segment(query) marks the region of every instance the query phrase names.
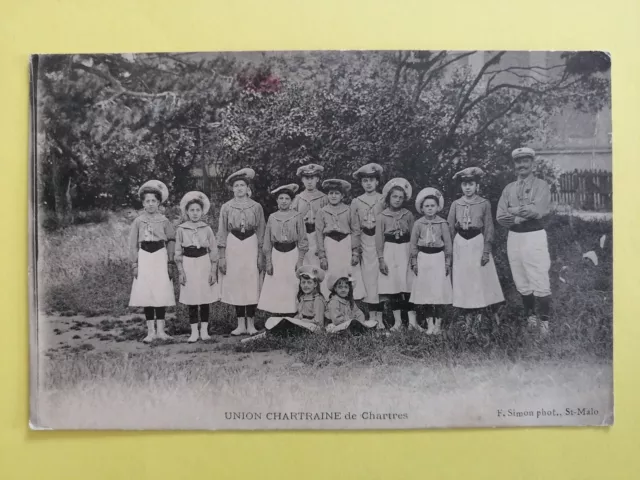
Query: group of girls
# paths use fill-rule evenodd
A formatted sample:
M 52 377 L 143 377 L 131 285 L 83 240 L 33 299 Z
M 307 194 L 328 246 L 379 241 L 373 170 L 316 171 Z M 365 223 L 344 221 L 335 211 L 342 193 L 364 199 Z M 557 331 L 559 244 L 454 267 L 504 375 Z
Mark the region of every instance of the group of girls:
M 452 203 L 447 220 L 439 216 L 445 204 L 441 191 L 431 187 L 422 189 L 415 198 L 415 209 L 420 215 L 418 221 L 406 207 L 412 198 L 412 186 L 405 178 L 393 178 L 378 192 L 383 168 L 374 162 L 360 167 L 353 175 L 365 191 L 348 205 L 343 202 L 352 185 L 341 179 L 325 179 L 318 190 L 323 167 L 312 163 L 296 170 L 305 188 L 301 193 L 297 184 L 282 185 L 271 192 L 279 209 L 265 220 L 262 206 L 250 198 L 250 187 L 256 173 L 247 167 L 226 178 L 234 197 L 221 206 L 217 236 L 201 218 L 211 208 L 207 196 L 200 192 L 189 192 L 181 199 L 180 208 L 186 221 L 175 230 L 167 218 L 158 213 L 158 206 L 168 198 L 167 186 L 156 180 L 145 183 L 138 191 L 145 210 L 133 223 L 130 240 L 134 274 L 130 306 L 144 307 L 149 332 L 144 341 L 169 338 L 164 329 L 165 308 L 176 304 L 167 265 L 175 260 L 179 273 L 180 291 L 179 302 L 188 306 L 191 329 L 190 342 L 208 338 L 209 305 L 219 300 L 235 307 L 238 326 L 231 335 L 250 335 L 249 340 L 271 334 L 325 330 L 335 333 L 348 330 L 386 329 L 381 315 L 386 302 L 394 316 L 393 332 L 402 329 L 402 310 L 406 311 L 411 330 L 426 331 L 418 323 L 417 310 L 423 311 L 427 334 L 440 335 L 444 305 L 451 305 L 465 310 L 467 321 L 504 300 L 491 253 L 494 226 L 489 202 L 477 194 L 482 171 L 473 166 L 455 174 L 464 195 Z M 256 307 L 271 314 L 259 335 L 254 322 Z M 364 302 L 370 318 L 366 319 L 356 301 Z

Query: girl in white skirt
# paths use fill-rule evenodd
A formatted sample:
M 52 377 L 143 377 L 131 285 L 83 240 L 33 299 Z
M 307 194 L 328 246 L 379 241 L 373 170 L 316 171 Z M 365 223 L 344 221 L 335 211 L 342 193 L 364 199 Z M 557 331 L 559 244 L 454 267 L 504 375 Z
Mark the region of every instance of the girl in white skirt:
M 452 303 L 451 268 L 451 256 L 452 246 L 448 222 L 436 214 L 444 208 L 444 198 L 439 190 L 429 187 L 420 191 L 416 198 L 415 208 L 424 215 L 414 224 L 411 236 L 411 267 L 417 278 L 413 285 L 410 300 L 413 304 L 424 306 L 427 311 L 427 334 L 440 334 L 443 314 L 443 306 Z
M 328 278 L 327 285 L 331 292 L 326 311 L 326 318 L 331 322 L 327 327 L 328 333 L 336 333 L 342 331 L 347 331 L 357 334 L 376 327 L 376 321 L 370 320 L 366 320 L 363 312 L 359 309 L 354 300 L 353 293 L 354 291 L 353 280 L 346 276 L 340 276 L 332 274 Z
M 208 327 L 210 304 L 220 300 L 220 290 L 217 281 L 217 271 L 218 249 L 216 240 L 212 230 L 205 222 L 201 221 L 202 215 L 206 215 L 210 208 L 210 201 L 204 193 L 195 191 L 185 194 L 180 203 L 181 213 L 189 219 L 177 227 L 176 238 L 175 259 L 179 273 L 180 291 L 179 302 L 188 306 L 191 329 L 191 335 L 188 340 L 189 344 L 195 342 L 200 338 L 204 340 L 209 340 Z M 200 320 L 200 330 L 198 330 L 198 315 Z
M 421 330 L 417 322 L 415 308 L 409 303 L 408 299 L 415 277 L 409 265 L 410 255 L 410 236 L 415 220 L 413 214 L 403 206 L 411 198 L 412 188 L 409 182 L 403 178 L 394 178 L 388 182 L 383 189 L 386 207 L 377 218 L 376 229 L 376 246 L 379 264 L 378 291 L 382 301 L 388 302 L 394 317 L 394 324 L 390 330 L 397 331 L 402 327 L 401 310 L 407 311 L 410 328 Z
M 384 208 L 384 196 L 377 191 L 383 169 L 379 164 L 371 163 L 358 169 L 353 175 L 355 179 L 360 181 L 365 193 L 354 199 L 351 203 L 351 211 L 353 227 L 353 235 L 359 237 L 360 251 L 360 261 L 354 269 L 361 271 L 355 276 L 360 276 L 364 282 L 355 286 L 354 299 L 363 301 L 367 306 L 369 314 L 369 319 L 375 321 L 379 329 L 384 329 L 382 306 L 378 293 L 378 280 L 379 266 L 375 241 L 376 219 Z
M 260 273 L 263 267 L 261 250 L 264 237 L 265 221 L 262 206 L 247 196 L 250 181 L 255 177 L 254 169 L 244 168 L 227 177 L 226 183 L 233 189 L 234 198 L 221 206 L 219 222 L 218 240 L 221 300 L 225 303 L 235 306 L 238 325 L 231 335 L 255 334 L 254 317 L 259 298 L 260 284 Z
M 320 266 L 320 259 L 318 255 L 316 227 L 315 219 L 318 211 L 329 203 L 327 195 L 317 189 L 317 185 L 320 179 L 320 174 L 325 170 L 322 166 L 315 164 L 309 164 L 297 168 L 297 175 L 302 181 L 305 189 L 295 197 L 292 203 L 291 208 L 302 215 L 307 235 L 308 245 L 308 249 L 304 259 L 304 264 Z M 326 281 L 322 281 L 321 290 L 326 299 L 329 294 L 326 284 Z
M 266 272 L 257 308 L 271 313 L 292 316 L 296 309 L 296 297 L 299 287 L 296 275 L 297 269 L 303 265 L 303 260 L 308 248 L 308 243 L 302 215 L 290 208 L 294 196 L 299 187 L 294 183 L 277 188 L 271 192 L 277 198 L 278 210 L 270 216 L 267 222 L 263 246 L 263 252 L 265 256 Z
M 494 227 L 490 202 L 477 194 L 478 186 L 484 171 L 477 167 L 469 167 L 455 174 L 453 178 L 459 182 L 464 196 L 453 202 L 449 212 L 448 221 L 453 241 L 453 306 L 464 310 L 467 325 L 471 324 L 473 314 L 476 313 L 476 322 L 480 322 L 482 318 L 481 309 L 486 308 L 497 317 L 494 306 L 505 301 L 491 252 L 494 233 Z
M 352 235 L 352 218 L 350 209 L 343 202 L 343 198 L 351 190 L 351 185 L 346 181 L 339 179 L 330 179 L 324 181 L 322 185 L 327 192 L 329 200 L 329 204 L 322 208 L 316 215 L 316 228 L 318 248 L 318 253 L 320 260 L 320 265 L 323 270 L 327 271 L 327 275 L 353 276 L 356 281 L 362 281 L 358 275 L 360 271 L 354 272 L 353 267 L 359 263 L 359 237 Z
M 173 285 L 168 273 L 168 264 L 173 262 L 175 237 L 175 231 L 170 221 L 163 215 L 158 212 L 158 206 L 168 198 L 168 190 L 165 184 L 157 180 L 151 180 L 142 185 L 137 192 L 143 204 L 144 212 L 135 218 L 132 224 L 129 237 L 129 244 L 134 277 L 131 292 L 129 307 L 144 307 L 148 333 L 143 341 L 148 343 L 157 338 L 164 340 L 171 338 L 165 331 L 165 317 L 166 307 L 175 305 Z
M 320 332 L 324 327 L 326 301 L 320 291 L 320 285 L 325 277 L 324 271 L 315 265 L 303 265 L 295 271 L 296 275 L 299 280 L 299 288 L 296 298 L 296 314 L 288 317 L 269 317 L 265 323 L 265 331 L 243 340 L 243 344 L 269 335 L 284 336 L 290 336 L 313 332 Z

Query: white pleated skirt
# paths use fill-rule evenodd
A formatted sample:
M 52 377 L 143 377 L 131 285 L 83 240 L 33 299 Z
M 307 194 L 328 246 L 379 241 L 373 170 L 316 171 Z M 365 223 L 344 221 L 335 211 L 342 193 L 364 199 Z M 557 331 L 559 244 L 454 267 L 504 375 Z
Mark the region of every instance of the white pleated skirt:
M 378 284 L 379 264 L 375 242 L 375 237 L 363 234 L 362 233 L 361 238 L 362 253 L 360 263 L 354 269 L 354 276 L 362 279 L 361 284 L 356 284 L 356 288 L 354 292 L 354 299 L 358 300 L 362 299 L 365 302 L 371 304 L 377 304 L 380 302 L 378 292 Z
M 180 285 L 180 291 L 179 302 L 186 305 L 198 305 L 214 303 L 220 300 L 220 285 L 218 281 L 213 285 L 209 285 L 209 279 L 211 268 L 211 263 L 209 255 L 205 255 L 196 258 L 190 257 L 183 257 L 182 263 L 186 279 L 186 285 Z
M 419 252 L 417 258 L 418 273 L 416 281 L 414 283 L 409 301 L 415 304 L 422 305 L 426 304 L 433 305 L 452 304 L 452 290 L 451 277 L 446 275 L 445 260 L 445 253 L 441 252 L 430 254 Z
M 165 247 L 152 253 L 140 249 L 138 252 L 138 276 L 133 280 L 130 299 L 129 306 L 134 307 L 166 307 L 175 305 L 175 298 L 173 286 L 168 273 L 168 255 Z
M 484 236 L 481 234 L 468 240 L 459 235 L 455 236 L 453 244 L 453 303 L 454 307 L 469 309 L 482 308 L 505 301 L 492 255 L 486 266 L 481 266 L 481 261 L 484 245 Z
M 298 281 L 295 270 L 299 252 L 297 248 L 284 253 L 272 248 L 272 255 L 273 275 L 265 274 L 258 305 L 258 308 L 265 311 L 275 313 L 291 313 L 296 311 L 296 298 L 298 291 Z
M 306 265 L 312 265 L 320 268 L 320 260 L 317 254 L 317 235 L 315 231 L 314 232 L 306 234 L 308 239 L 309 249 L 305 255 L 303 263 Z M 326 276 L 320 286 L 321 293 L 327 300 L 329 296 L 329 291 L 327 285 L 327 281 Z
M 411 292 L 415 277 L 409 263 L 410 253 L 410 242 L 399 244 L 385 241 L 383 253 L 385 262 L 388 268 L 388 275 L 378 274 L 378 295 L 389 294 L 407 293 Z
M 301 331 L 317 332 L 322 328 L 310 320 L 292 317 L 269 317 L 265 322 L 265 329 L 268 331 L 272 331 L 279 328 L 282 329 L 301 329 Z
M 226 275 L 221 275 L 220 282 L 221 298 L 222 302 L 236 306 L 256 305 L 259 301 L 260 277 L 257 265 L 258 247 L 258 240 L 255 234 L 243 240 L 239 239 L 230 232 L 227 237 L 226 253 L 227 271 Z
M 351 276 L 355 283 L 354 290 L 354 298 L 357 299 L 355 293 L 357 286 L 363 284 L 362 274 L 360 270 L 355 270 L 351 265 L 352 250 L 351 235 L 347 235 L 343 240 L 339 242 L 329 237 L 324 237 L 324 243 L 328 266 L 328 270 L 326 273 L 325 282 L 331 274 L 340 277 L 346 277 Z

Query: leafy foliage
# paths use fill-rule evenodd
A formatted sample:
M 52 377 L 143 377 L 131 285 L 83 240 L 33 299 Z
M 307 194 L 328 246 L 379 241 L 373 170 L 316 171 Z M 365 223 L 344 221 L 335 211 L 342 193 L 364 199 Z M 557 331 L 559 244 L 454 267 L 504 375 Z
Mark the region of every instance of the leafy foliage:
M 565 64 L 542 69 L 504 66 L 504 52 L 487 52 L 482 67 L 473 71 L 466 62 L 473 53 L 425 52 L 301 52 L 266 54 L 182 54 L 41 56 L 38 68 L 39 127 L 38 146 L 42 202 L 54 207 L 60 222 L 68 216 L 71 204 L 81 209 L 137 205 L 136 187 L 149 178 L 158 178 L 169 185 L 173 205 L 187 191 L 199 187 L 211 195 L 215 206 L 227 198 L 223 178 L 235 168 L 251 165 L 259 173 L 253 196 L 270 210 L 276 206 L 266 195 L 269 188 L 294 180 L 295 167 L 309 161 L 322 162 L 328 176 L 348 178 L 353 170 L 367 161 L 375 161 L 385 166 L 385 177 L 406 176 L 416 187 L 439 186 L 450 200 L 458 194 L 451 178 L 456 169 L 475 164 L 491 172 L 482 190 L 495 205 L 499 191 L 510 176 L 509 152 L 516 146 L 542 140 L 551 134 L 549 120 L 564 107 L 598 111 L 608 100 L 608 65 L 600 52 L 568 52 L 564 57 Z M 552 165 L 541 165 L 540 175 L 553 184 L 558 173 Z M 199 181 L 192 175 L 195 170 L 202 175 Z

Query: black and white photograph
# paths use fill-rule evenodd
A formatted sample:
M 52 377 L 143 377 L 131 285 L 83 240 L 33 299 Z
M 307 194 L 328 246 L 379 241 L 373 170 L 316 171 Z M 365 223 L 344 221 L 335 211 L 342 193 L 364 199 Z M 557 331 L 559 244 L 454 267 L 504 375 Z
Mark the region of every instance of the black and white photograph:
M 387 51 L 308 51 L 44 54 L 31 56 L 30 215 L 30 426 L 40 430 L 158 430 L 409 429 L 566 426 L 610 426 L 614 422 L 611 56 L 601 51 Z

